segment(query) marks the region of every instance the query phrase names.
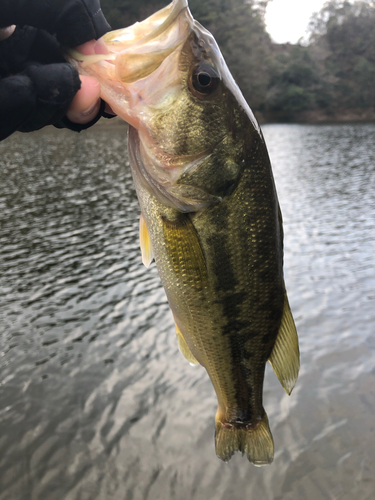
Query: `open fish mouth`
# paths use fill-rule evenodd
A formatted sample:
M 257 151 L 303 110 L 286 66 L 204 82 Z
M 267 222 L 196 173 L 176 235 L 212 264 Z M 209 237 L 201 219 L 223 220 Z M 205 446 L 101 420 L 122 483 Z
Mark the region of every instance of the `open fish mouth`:
M 104 77 L 111 80 L 117 80 L 125 84 L 130 84 L 148 76 L 158 68 L 166 58 L 172 53 L 186 40 L 190 28 L 194 21 L 188 8 L 188 0 L 174 0 L 171 4 L 152 15 L 142 22 L 138 22 L 129 27 L 109 32 L 103 38 L 108 50 L 108 54 L 85 55 L 73 49 L 68 49 L 66 53 L 67 57 L 72 64 L 79 67 L 80 73 L 98 77 Z
M 230 73 L 212 35 L 194 19 L 189 10 L 187 0 L 174 0 L 171 4 L 142 21 L 126 28 L 109 32 L 103 38 L 108 54 L 85 55 L 75 50 L 66 49 L 66 58 L 76 67 L 80 74 L 95 77 L 101 85 L 101 98 L 109 104 L 114 112 L 143 134 L 150 131 L 149 125 L 154 120 L 155 112 L 162 110 L 173 109 L 196 67 L 201 67 L 203 76 L 210 78 L 206 71 L 208 66 L 214 69 L 214 76 L 223 81 L 228 91 L 234 95 L 241 108 L 245 110 L 254 128 L 260 134 L 259 126 Z M 203 93 L 195 96 L 199 99 L 209 99 L 209 85 Z

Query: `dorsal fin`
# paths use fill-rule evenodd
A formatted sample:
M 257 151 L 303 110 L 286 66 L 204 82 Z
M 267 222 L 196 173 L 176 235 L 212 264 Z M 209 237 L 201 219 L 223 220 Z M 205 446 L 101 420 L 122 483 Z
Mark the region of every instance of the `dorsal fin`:
M 300 362 L 299 361 L 299 351 L 298 338 L 296 329 L 286 293 L 285 294 L 284 307 L 282 320 L 273 350 L 269 358 L 270 363 L 281 384 L 288 395 L 290 395 L 295 384 L 298 376 Z
M 139 232 L 140 246 L 142 254 L 142 261 L 146 268 L 148 268 L 154 258 L 154 256 L 152 248 L 151 241 L 145 221 L 142 213 L 141 212 L 140 219 Z

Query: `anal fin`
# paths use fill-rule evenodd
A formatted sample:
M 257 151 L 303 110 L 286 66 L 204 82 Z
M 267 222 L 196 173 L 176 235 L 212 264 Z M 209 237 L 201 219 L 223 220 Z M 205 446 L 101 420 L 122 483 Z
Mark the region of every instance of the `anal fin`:
M 284 307 L 282 320 L 273 350 L 269 358 L 270 363 L 281 384 L 288 395 L 290 395 L 298 377 L 300 362 L 298 338 L 296 329 L 286 293 L 285 294 Z
M 142 212 L 140 218 L 139 228 L 139 232 L 140 246 L 142 254 L 142 261 L 146 268 L 148 268 L 154 258 L 154 256 L 152 248 L 151 241 L 145 221 Z
M 180 329 L 179 328 L 176 323 L 176 334 L 180 351 L 190 364 L 194 365 L 199 364 L 195 357 L 194 357 L 183 336 Z

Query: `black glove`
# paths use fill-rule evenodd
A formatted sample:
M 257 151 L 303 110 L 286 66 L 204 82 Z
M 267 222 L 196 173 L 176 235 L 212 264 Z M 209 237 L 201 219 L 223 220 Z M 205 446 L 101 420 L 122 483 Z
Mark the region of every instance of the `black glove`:
M 99 0 L 0 0 L 0 28 L 14 24 L 18 25 L 15 31 L 9 38 L 0 42 L 0 141 L 16 131 L 27 132 L 40 129 L 46 125 L 52 124 L 58 127 L 66 127 L 78 131 L 89 127 L 99 119 L 103 112 L 103 105 L 96 119 L 85 125 L 73 124 L 65 116 L 70 104 L 80 87 L 80 81 L 77 71 L 65 61 L 60 52 L 60 44 L 73 47 L 102 36 L 110 28 L 101 11 Z

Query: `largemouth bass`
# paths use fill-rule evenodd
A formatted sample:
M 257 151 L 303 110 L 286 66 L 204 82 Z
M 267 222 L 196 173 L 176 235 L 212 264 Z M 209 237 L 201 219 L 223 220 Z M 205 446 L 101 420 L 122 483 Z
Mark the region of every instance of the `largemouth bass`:
M 206 369 L 214 387 L 218 401 L 215 438 L 217 456 L 227 462 L 236 451 L 244 452 L 254 465 L 268 464 L 273 461 L 274 445 L 262 399 L 265 366 L 268 359 L 285 390 L 289 395 L 298 376 L 299 364 L 298 339 L 283 280 L 283 241 L 282 220 L 267 150 L 260 128 L 229 71 L 212 35 L 192 18 L 186 0 L 175 0 L 171 4 L 142 22 L 107 34 L 104 38 L 109 54 L 84 56 L 76 52 L 70 54 L 81 73 L 96 77 L 101 85 L 102 97 L 116 113 L 129 123 L 128 149 L 134 181 L 141 209 L 140 238 L 143 260 L 146 266 L 155 260 L 175 321 L 180 350 L 191 363 L 198 363 Z

